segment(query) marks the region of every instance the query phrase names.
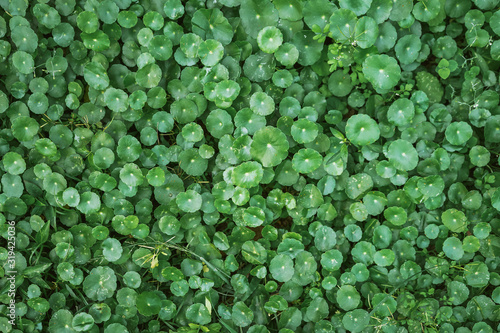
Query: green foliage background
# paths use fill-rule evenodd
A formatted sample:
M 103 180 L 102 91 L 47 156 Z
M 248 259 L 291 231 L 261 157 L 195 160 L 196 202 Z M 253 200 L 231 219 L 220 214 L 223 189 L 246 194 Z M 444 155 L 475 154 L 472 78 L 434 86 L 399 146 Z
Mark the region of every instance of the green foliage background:
M 0 234 L 5 241 L 0 248 L 0 332 L 98 333 L 155 332 L 305 333 L 350 332 L 500 332 L 500 109 L 499 105 L 500 29 L 499 0 L 90 0 L 0 0 Z M 9 221 L 15 221 L 16 318 L 11 322 L 9 316 Z

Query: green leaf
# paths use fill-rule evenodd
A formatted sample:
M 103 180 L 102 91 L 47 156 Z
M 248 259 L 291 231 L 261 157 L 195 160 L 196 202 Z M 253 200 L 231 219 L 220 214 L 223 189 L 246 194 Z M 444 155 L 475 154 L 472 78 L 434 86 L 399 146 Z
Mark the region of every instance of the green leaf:
M 106 89 L 109 85 L 110 81 L 108 76 L 104 68 L 100 63 L 94 62 L 89 62 L 84 69 L 84 77 L 86 82 L 93 88 L 97 90 L 102 90 Z
M 354 40 L 354 33 L 355 27 L 358 21 L 357 16 L 350 8 L 346 8 L 344 7 L 333 12 L 330 18 L 330 32 L 334 40 L 340 43 L 352 43 Z M 345 3 L 347 4 L 347 0 Z
M 112 297 L 117 287 L 117 279 L 115 273 L 112 269 L 108 267 L 99 266 L 92 269 L 90 273 L 83 282 L 83 290 L 86 296 L 91 299 L 95 301 L 102 301 L 111 297 Z
M 401 77 L 401 70 L 395 59 L 391 57 L 384 54 L 385 55 L 372 55 L 366 58 L 363 64 L 363 72 L 367 80 L 372 84 L 375 89 L 382 90 L 388 90 L 393 88 L 399 81 Z
M 90 34 L 96 31 L 99 27 L 99 22 L 98 17 L 94 12 L 84 11 L 77 16 L 76 21 L 78 28 L 84 32 Z
M 85 313 L 77 313 L 73 318 L 72 322 L 72 326 L 75 331 L 79 331 L 82 332 L 90 330 L 94 325 L 95 321 L 93 317 L 89 314 Z
M 439 14 L 440 10 L 441 4 L 439 0 L 422 0 L 414 5 L 412 12 L 416 19 L 422 22 L 428 22 L 433 19 Z
M 271 274 L 274 279 L 279 282 L 287 282 L 293 277 L 294 273 L 294 267 L 292 259 L 288 256 L 283 254 L 278 254 L 271 260 L 269 268 Z
M 53 265 L 51 264 L 53 263 L 46 263 L 44 264 L 39 264 L 28 267 L 23 271 L 23 275 L 29 278 L 36 276 L 44 272 Z
M 250 100 L 250 107 L 253 112 L 258 115 L 264 116 L 269 115 L 273 113 L 275 108 L 274 100 L 264 92 L 257 92 L 252 95 L 252 96 Z
M 339 270 L 343 262 L 343 256 L 341 252 L 337 250 L 333 249 L 327 251 L 321 255 L 321 266 L 328 271 L 334 271 Z
M 378 125 L 372 118 L 367 115 L 362 114 L 358 114 L 349 118 L 346 125 L 346 135 L 349 140 L 354 144 L 363 146 L 371 144 L 375 142 L 379 139 L 380 135 L 380 131 Z
M 464 213 L 452 208 L 447 210 L 442 213 L 441 218 L 443 223 L 450 231 L 458 233 L 461 232 L 465 232 L 467 229 L 467 219 Z
M 260 162 L 265 167 L 277 166 L 288 154 L 289 145 L 285 135 L 279 129 L 269 126 L 260 129 L 254 134 L 250 149 L 250 151 L 252 158 Z
M 487 266 L 483 263 L 474 261 L 465 265 L 464 270 L 464 276 L 466 281 L 469 286 L 477 288 L 481 288 L 487 285 L 490 278 L 490 274 Z
M 224 49 L 222 44 L 218 41 L 213 39 L 209 39 L 199 44 L 198 52 L 198 56 L 203 64 L 203 65 L 211 67 L 216 65 L 223 57 L 224 53 Z
M 116 239 L 112 238 L 107 238 L 102 244 L 101 246 L 103 250 L 103 254 L 107 261 L 113 262 L 119 260 L 121 256 L 123 251 L 121 243 Z
M 336 235 L 333 229 L 329 227 L 325 226 L 320 226 L 316 231 L 314 235 L 314 243 L 317 249 L 323 252 L 330 250 L 336 245 Z
M 446 138 L 451 144 L 459 146 L 465 144 L 472 136 L 473 132 L 471 127 L 468 123 L 464 122 L 453 122 L 447 127 L 445 132 Z
M 232 180 L 235 185 L 245 188 L 251 188 L 258 185 L 262 179 L 264 174 L 263 168 L 260 163 L 252 161 L 248 162 L 245 162 L 236 167 L 233 171 L 231 175 Z
M 348 285 L 343 285 L 337 292 L 336 299 L 339 305 L 343 310 L 348 311 L 355 309 L 359 305 L 361 297 L 355 287 Z
M 236 326 L 243 327 L 249 326 L 253 320 L 254 319 L 254 315 L 253 311 L 243 302 L 239 301 L 233 305 L 231 318 L 233 322 Z
M 58 309 L 52 316 L 50 320 L 48 325 L 48 329 L 50 333 L 70 333 L 77 332 L 70 325 L 73 320 L 73 316 L 69 310 L 63 309 Z
M 405 210 L 401 207 L 388 207 L 384 212 L 384 217 L 392 224 L 398 226 L 405 224 L 407 221 L 407 214 Z
M 200 194 L 192 190 L 187 190 L 189 191 L 183 192 L 178 194 L 176 198 L 176 202 L 179 208 L 183 211 L 192 213 L 197 211 L 201 208 L 202 202 L 202 198 Z
M 34 62 L 33 58 L 29 53 L 22 51 L 18 51 L 13 54 L 12 59 L 13 64 L 17 70 L 18 71 L 23 74 L 29 74 L 33 72 L 34 68 Z
M 278 21 L 279 17 L 278 12 L 272 2 L 268 0 L 251 0 L 249 1 L 242 1 L 239 11 L 243 27 L 252 38 L 256 38 L 258 34 L 264 27 L 269 26 L 275 26 Z
M 420 51 L 422 47 L 421 39 L 415 35 L 406 35 L 398 40 L 395 47 L 396 55 L 401 64 L 410 64 L 417 60 Z
M 264 247 L 260 243 L 253 241 L 247 241 L 243 243 L 241 252 L 244 258 L 250 263 L 256 265 L 261 265 L 266 263 L 267 253 Z
M 162 61 L 166 61 L 171 57 L 173 53 L 172 49 L 173 45 L 170 39 L 166 36 L 160 35 L 155 36 L 149 41 L 148 48 L 152 56 L 157 60 Z
M 111 40 L 107 34 L 100 30 L 98 30 L 92 33 L 81 33 L 81 37 L 84 44 L 86 48 L 92 50 L 96 52 L 102 52 L 110 48 L 111 44 Z
M 415 114 L 415 108 L 413 103 L 409 99 L 405 98 L 400 98 L 393 103 L 389 108 L 387 115 L 389 122 L 397 126 L 404 126 L 409 124 L 412 120 Z
M 188 307 L 186 311 L 186 317 L 190 322 L 195 323 L 202 325 L 210 324 L 211 320 L 211 316 L 208 310 L 205 306 L 205 305 L 198 303 L 197 303 Z
M 257 36 L 257 41 L 259 48 L 263 51 L 267 53 L 273 53 L 278 50 L 278 49 L 282 44 L 283 40 L 283 36 L 280 30 L 275 27 L 267 26 L 260 31 Z
M 365 310 L 361 309 L 356 309 L 349 312 L 344 315 L 342 321 L 343 324 L 346 329 L 352 332 L 360 332 L 364 329 L 369 325 L 370 317 L 369 313 Z
M 314 171 L 319 168 L 323 160 L 321 155 L 316 151 L 312 149 L 304 148 L 297 152 L 294 156 L 292 160 L 292 165 L 294 170 L 300 173 L 309 173 Z
M 145 316 L 151 316 L 156 315 L 160 312 L 161 308 L 161 300 L 159 296 L 155 292 L 149 291 L 145 291 L 138 295 L 136 301 L 137 309 L 139 313 Z
M 20 141 L 31 141 L 38 132 L 39 128 L 39 124 L 35 119 L 25 116 L 21 116 L 12 120 L 12 124 L 11 128 L 13 136 Z
M 448 257 L 453 260 L 459 260 L 463 257 L 464 253 L 463 246 L 462 248 L 462 243 L 458 238 L 454 237 L 449 237 L 444 241 L 443 246 L 443 250 L 447 257 Z
M 50 309 L 50 305 L 48 301 L 45 299 L 41 297 L 35 297 L 28 300 L 28 306 L 40 313 L 45 313 Z
M 303 118 L 293 123 L 291 131 L 292 136 L 296 142 L 301 143 L 309 143 L 315 140 L 319 132 L 317 127 L 315 123 L 307 119 Z
M 390 162 L 399 170 L 408 171 L 413 170 L 417 166 L 418 162 L 418 155 L 416 150 L 411 143 L 405 140 L 399 139 L 392 142 L 388 149 L 387 156 Z
M 50 232 L 50 221 L 46 221 L 38 233 L 36 234 L 35 239 L 38 244 L 42 244 L 46 242 L 48 240 Z
M 233 29 L 228 20 L 218 8 L 206 9 L 202 8 L 197 10 L 193 15 L 191 22 L 193 32 L 204 39 L 213 39 L 217 40 L 225 46 L 230 43 L 233 37 Z M 165 4 L 165 9 L 167 8 L 167 4 Z

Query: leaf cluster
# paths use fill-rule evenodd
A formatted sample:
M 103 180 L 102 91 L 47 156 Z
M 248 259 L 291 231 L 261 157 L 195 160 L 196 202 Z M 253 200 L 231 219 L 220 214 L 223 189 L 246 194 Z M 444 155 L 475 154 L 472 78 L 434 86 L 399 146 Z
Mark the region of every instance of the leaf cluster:
M 500 330 L 500 83 L 500 0 L 73 0 L 0 0 L 0 235 L 6 242 L 0 246 L 0 332 L 98 333 L 227 332 L 269 333 L 388 332 L 495 332 Z M 16 285 L 16 318 L 10 319 L 10 285 Z

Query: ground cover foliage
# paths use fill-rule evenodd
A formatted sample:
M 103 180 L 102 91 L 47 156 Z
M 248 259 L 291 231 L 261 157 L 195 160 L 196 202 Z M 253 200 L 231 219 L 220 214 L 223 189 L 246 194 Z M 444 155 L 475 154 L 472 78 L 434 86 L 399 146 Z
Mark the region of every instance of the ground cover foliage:
M 0 249 L 0 332 L 69 332 L 185 332 L 316 333 L 339 332 L 500 332 L 500 165 L 500 120 L 498 72 L 500 61 L 500 13 L 498 0 L 207 0 L 36 0 L 0 0 L 0 157 L 0 233 L 3 240 Z M 11 320 L 9 311 L 11 282 L 15 281 L 16 318 Z M 3 245 L 14 238 L 16 250 Z

